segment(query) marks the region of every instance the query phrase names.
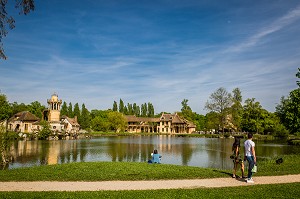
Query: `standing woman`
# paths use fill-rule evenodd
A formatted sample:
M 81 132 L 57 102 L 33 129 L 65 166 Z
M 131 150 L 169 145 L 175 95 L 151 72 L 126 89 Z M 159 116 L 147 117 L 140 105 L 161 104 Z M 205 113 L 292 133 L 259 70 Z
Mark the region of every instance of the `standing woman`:
M 240 165 L 242 174 L 242 178 L 246 178 L 244 176 L 244 164 L 243 160 L 240 155 L 240 139 L 239 137 L 235 137 L 235 140 L 232 146 L 233 157 L 232 155 L 232 157 L 234 165 L 232 178 L 236 178 L 236 173 L 238 166 L 239 165 Z

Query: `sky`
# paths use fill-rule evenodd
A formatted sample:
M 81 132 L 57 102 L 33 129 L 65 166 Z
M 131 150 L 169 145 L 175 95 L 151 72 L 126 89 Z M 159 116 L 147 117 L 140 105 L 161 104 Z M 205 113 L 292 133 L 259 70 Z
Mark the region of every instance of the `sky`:
M 229 92 L 238 87 L 242 91 L 243 102 L 249 98 L 254 98 L 267 110 L 273 113 L 282 96 L 288 96 L 289 92 L 297 88 L 295 75 L 300 67 L 300 0 L 183 0 L 125 0 L 84 0 L 49 0 L 41 1 L 35 0 L 35 11 L 27 15 L 19 15 L 13 4 L 9 4 L 8 11 L 16 20 L 16 28 L 10 31 L 3 41 L 7 60 L 0 60 L 0 92 L 6 95 L 9 102 L 13 102 L 29 104 L 35 100 L 46 106 L 52 94 L 56 93 L 62 101 L 85 105 L 88 110 L 96 109 L 103 110 L 112 108 L 114 101 L 140 105 L 149 102 L 153 104 L 156 113 L 181 111 L 181 103 L 185 98 L 194 112 L 206 114 L 205 105 L 211 94 L 222 86 Z

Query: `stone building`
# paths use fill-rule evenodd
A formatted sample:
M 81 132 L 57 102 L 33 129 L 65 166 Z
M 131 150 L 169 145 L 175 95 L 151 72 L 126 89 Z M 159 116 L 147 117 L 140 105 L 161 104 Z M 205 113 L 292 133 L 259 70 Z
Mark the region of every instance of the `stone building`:
M 61 134 L 59 133 L 75 134 L 79 133 L 80 126 L 78 122 L 76 117 L 74 118 L 70 118 L 65 116 L 61 117 L 60 115 L 60 111 L 62 100 L 58 99 L 58 95 L 54 93 L 51 98 L 47 100 L 48 108 L 43 111 L 43 116 L 42 120 L 46 121 L 49 123 L 52 132 L 54 133 Z M 32 133 L 37 132 L 42 128 L 40 123 L 41 119 L 37 117 L 31 113 L 27 111 L 23 111 L 16 114 L 8 120 L 7 128 L 10 131 L 26 133 Z
M 160 118 L 137 117 L 133 115 L 126 115 L 125 117 L 128 123 L 126 131 L 128 132 L 135 133 L 139 133 L 143 132 L 148 133 L 163 133 L 170 134 L 191 133 L 195 131 L 196 127 L 193 123 L 182 118 L 176 113 L 174 114 L 167 114 L 163 113 Z
M 26 133 L 30 133 L 35 131 L 38 130 L 38 126 L 40 119 L 31 113 L 27 111 L 22 111 L 24 112 L 20 112 L 14 115 L 8 120 L 7 127 L 9 131 L 20 132 Z

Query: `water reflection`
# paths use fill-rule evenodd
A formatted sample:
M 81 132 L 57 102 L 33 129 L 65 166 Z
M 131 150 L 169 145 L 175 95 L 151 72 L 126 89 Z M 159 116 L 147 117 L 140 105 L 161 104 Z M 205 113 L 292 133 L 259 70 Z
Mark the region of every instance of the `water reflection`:
M 19 141 L 14 143 L 11 150 L 14 161 L 9 164 L 9 168 L 25 167 L 38 165 L 57 164 L 76 162 L 109 161 L 147 162 L 151 158 L 150 153 L 156 148 L 162 156 L 162 163 L 169 164 L 194 166 L 227 169 L 232 169 L 232 162 L 229 157 L 231 153 L 232 139 L 200 138 L 175 137 L 171 136 L 129 136 L 127 137 L 103 137 L 91 139 L 75 140 L 39 141 Z M 300 152 L 300 147 L 293 146 L 289 146 L 285 144 L 274 143 L 256 142 L 256 151 L 258 158 L 268 158 L 285 154 L 292 154 Z

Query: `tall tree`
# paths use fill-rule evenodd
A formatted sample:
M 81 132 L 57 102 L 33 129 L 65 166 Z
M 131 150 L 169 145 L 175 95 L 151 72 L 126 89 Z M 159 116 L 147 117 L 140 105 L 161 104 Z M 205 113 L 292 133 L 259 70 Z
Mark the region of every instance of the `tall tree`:
M 133 109 L 133 108 L 132 104 L 128 103 L 127 106 L 128 111 L 128 115 L 133 115 L 134 114 Z
M 8 58 L 6 57 L 4 52 L 2 39 L 8 35 L 7 26 L 10 30 L 11 29 L 15 28 L 15 21 L 13 17 L 8 15 L 7 11 L 6 6 L 8 2 L 7 0 L 0 0 L 0 59 L 4 59 Z M 34 10 L 34 0 L 16 0 L 15 3 L 15 8 L 20 9 L 19 14 L 23 14 L 27 15 L 29 12 Z
M 82 129 L 85 129 L 90 128 L 90 116 L 89 112 L 86 108 L 84 102 L 82 105 L 81 113 L 80 122 L 79 120 Z
M 128 115 L 128 110 L 127 106 L 124 106 L 123 113 L 124 115 Z
M 70 101 L 68 108 L 68 115 L 67 116 L 71 118 L 73 118 L 74 114 L 73 116 L 73 107 L 71 102 Z
M 233 95 L 233 104 L 231 108 L 232 114 L 232 122 L 235 127 L 236 127 L 238 131 L 241 130 L 241 122 L 243 111 L 242 100 L 242 96 L 241 92 L 239 88 L 236 88 L 232 91 Z
M 152 103 L 148 102 L 148 112 L 147 116 L 150 117 L 154 117 L 154 107 Z
M 76 115 L 79 122 L 81 114 L 80 110 L 79 105 L 77 102 L 74 106 L 74 112 L 73 113 L 75 118 Z
M 141 106 L 136 106 L 136 111 L 135 115 L 137 116 L 141 116 L 140 107 Z
M 67 116 L 68 114 L 68 110 L 67 103 L 64 101 L 61 107 L 60 114 L 62 116 Z
M 218 89 L 213 93 L 212 93 L 210 97 L 210 101 L 207 101 L 205 107 L 205 109 L 210 110 L 208 111 L 218 113 L 219 123 L 220 127 L 222 128 L 222 132 L 224 133 L 224 129 L 227 115 L 228 115 L 229 108 L 231 107 L 232 103 L 232 99 L 231 94 L 227 92 L 225 88 L 222 87 Z
M 119 106 L 119 111 L 120 113 L 124 113 L 124 103 L 122 99 L 120 99 Z
M 263 117 L 263 111 L 262 107 L 259 102 L 255 101 L 255 98 L 250 98 L 252 99 L 247 99 L 245 100 L 245 104 L 243 108 L 243 113 L 242 126 L 243 130 L 251 132 L 261 132 L 263 131 L 262 126 L 264 120 Z
M 193 113 L 191 108 L 188 104 L 188 99 L 184 99 L 181 103 L 182 104 L 181 113 L 182 111 L 182 116 L 186 119 L 190 121 L 193 121 Z
M 118 108 L 117 103 L 118 102 L 114 101 L 113 106 L 113 111 L 118 111 Z
M 147 104 L 145 103 L 141 105 L 141 115 L 142 117 L 146 117 L 147 115 Z

